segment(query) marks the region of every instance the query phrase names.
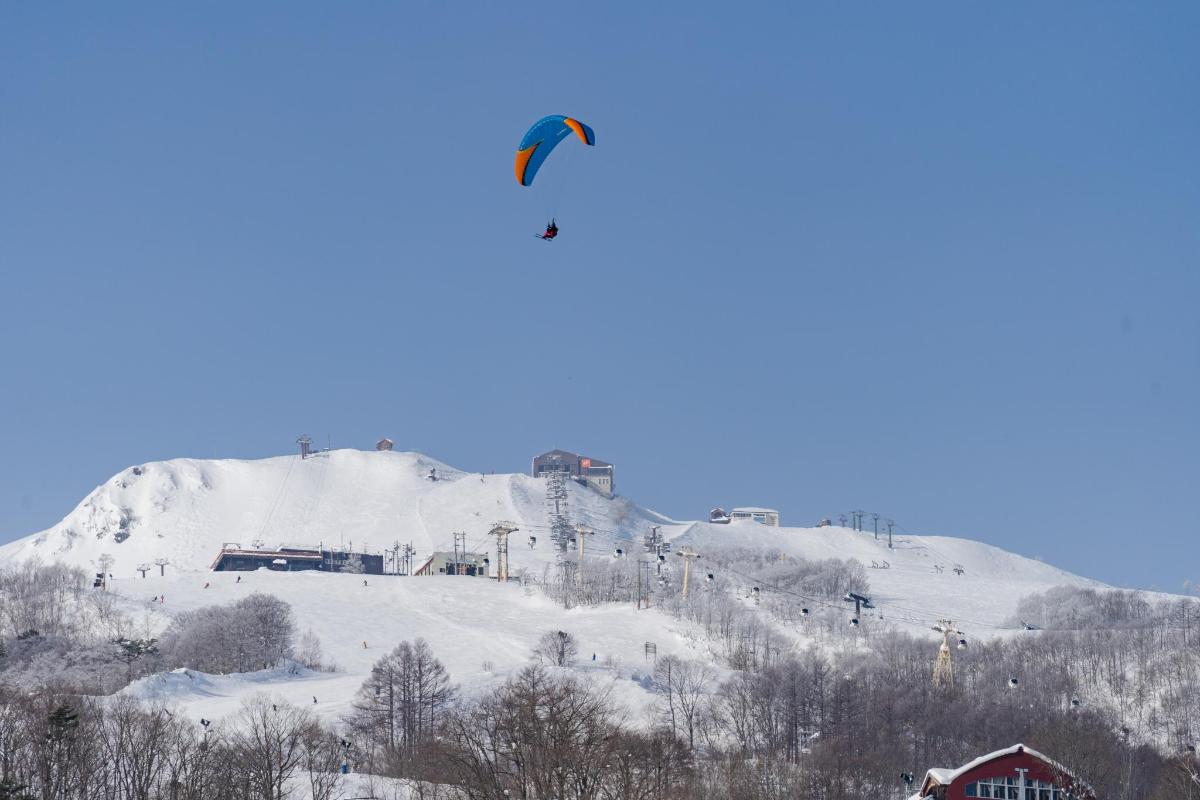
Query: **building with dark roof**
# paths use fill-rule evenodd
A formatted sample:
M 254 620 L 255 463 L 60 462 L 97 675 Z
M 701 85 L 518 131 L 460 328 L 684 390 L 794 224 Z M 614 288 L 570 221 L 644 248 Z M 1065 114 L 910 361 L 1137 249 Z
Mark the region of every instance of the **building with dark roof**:
M 607 497 L 612 497 L 615 493 L 615 468 L 613 464 L 594 458 L 559 449 L 555 449 L 533 458 L 531 474 L 535 477 L 543 477 L 552 472 L 564 472 L 579 483 L 589 486 Z
M 211 571 L 251 571 L 263 568 L 275 571 L 307 571 L 346 572 L 379 575 L 384 573 L 383 555 L 379 553 L 357 552 L 326 549 L 322 547 L 299 547 L 283 545 L 273 550 L 261 549 L 244 549 L 236 545 L 225 545 L 218 554 L 210 566 Z

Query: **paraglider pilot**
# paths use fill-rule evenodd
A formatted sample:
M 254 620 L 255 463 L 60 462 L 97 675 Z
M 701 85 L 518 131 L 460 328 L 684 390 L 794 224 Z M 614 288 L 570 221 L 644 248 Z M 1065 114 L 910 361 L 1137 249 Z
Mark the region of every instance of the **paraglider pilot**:
M 557 236 L 558 228 L 554 219 L 552 219 L 550 223 L 546 226 L 545 232 L 539 237 L 544 240 L 552 240 Z

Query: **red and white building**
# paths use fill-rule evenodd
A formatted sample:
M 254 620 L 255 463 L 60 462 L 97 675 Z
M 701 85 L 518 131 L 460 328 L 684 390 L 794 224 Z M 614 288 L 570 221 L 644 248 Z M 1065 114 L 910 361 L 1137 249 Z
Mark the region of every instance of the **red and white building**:
M 919 791 L 911 800 L 962 800 L 980 798 L 991 800 L 1096 800 L 1094 793 L 1076 778 L 1064 767 L 1044 755 L 1021 744 L 1017 744 L 981 757 L 956 769 L 929 769 Z

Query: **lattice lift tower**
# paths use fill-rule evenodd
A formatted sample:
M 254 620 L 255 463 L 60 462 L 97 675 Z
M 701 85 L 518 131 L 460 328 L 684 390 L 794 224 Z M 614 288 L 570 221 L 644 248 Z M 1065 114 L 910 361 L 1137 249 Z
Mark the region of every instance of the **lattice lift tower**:
M 496 537 L 497 549 L 497 558 L 496 577 L 498 582 L 507 582 L 509 577 L 508 544 L 508 536 L 515 531 L 519 530 L 513 522 L 497 522 L 488 533 Z
M 943 634 L 943 640 L 940 646 L 934 668 L 932 678 L 934 687 L 946 691 L 952 691 L 954 687 L 954 674 L 950 642 L 951 635 L 956 633 L 959 637 L 959 648 L 965 647 L 965 639 L 961 638 L 962 633 L 955 628 L 952 620 L 942 619 L 933 629 Z
M 568 477 L 565 471 L 554 470 L 546 473 L 547 483 L 546 499 L 549 513 L 551 532 L 551 539 L 560 551 L 565 551 L 569 543 L 574 540 L 574 531 L 571 524 L 567 506 L 568 493 L 567 482 Z

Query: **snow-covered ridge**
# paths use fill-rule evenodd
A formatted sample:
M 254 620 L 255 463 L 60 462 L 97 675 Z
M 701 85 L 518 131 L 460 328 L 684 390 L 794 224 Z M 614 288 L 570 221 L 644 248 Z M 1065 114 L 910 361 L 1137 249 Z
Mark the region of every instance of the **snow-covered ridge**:
M 239 676 L 211 676 L 191 671 L 155 675 L 129 686 L 125 694 L 187 708 L 190 714 L 214 719 L 232 713 L 244 696 L 261 690 L 307 706 L 331 722 L 345 713 L 375 661 L 399 642 L 423 636 L 467 693 L 481 692 L 528 664 L 534 643 L 547 630 L 570 630 L 580 641 L 580 670 L 607 686 L 636 715 L 653 700 L 642 684 L 647 644 L 655 644 L 659 656 L 674 654 L 718 664 L 720 659 L 701 629 L 657 607 L 638 611 L 631 602 L 565 609 L 535 587 L 473 578 L 407 578 L 300 572 L 210 573 L 208 567 L 226 542 L 247 547 L 321 543 L 381 551 L 397 542 L 414 544 L 418 563 L 433 552 L 451 549 L 454 531 L 465 531 L 470 549 L 491 552 L 496 545 L 488 533 L 496 521 L 509 520 L 521 529 L 510 543 L 511 571 L 539 578 L 558 556 L 550 542 L 545 481 L 520 474 L 470 474 L 418 453 L 339 450 L 302 458 L 290 456 L 253 460 L 173 460 L 128 467 L 92 492 L 56 526 L 0 548 L 0 564 L 34 558 L 94 569 L 102 555 L 112 556 L 110 594 L 151 636 L 160 633 L 178 612 L 233 602 L 253 591 L 275 595 L 292 606 L 299 632 L 312 632 L 339 670 L 328 674 L 283 669 Z M 756 579 L 721 558 L 734 548 L 809 559 L 849 558 L 864 564 L 876 609 L 870 613 L 884 624 L 931 636 L 930 623 L 950 616 L 972 636 L 1021 635 L 1004 627 L 1022 597 L 1058 585 L 1097 586 L 1101 584 L 983 543 L 946 537 L 899 536 L 890 550 L 885 540 L 844 528 L 774 528 L 747 521 L 724 524 L 673 521 L 623 498 L 610 499 L 572 482 L 567 503 L 573 520 L 596 531 L 585 543 L 591 559 L 613 559 L 616 549 L 645 558 L 641 537 L 656 524 L 677 552 L 687 546 L 709 557 L 699 563 L 718 588 L 742 598 L 751 614 L 756 608 L 745 592 Z M 797 646 L 814 641 L 802 626 L 789 631 Z M 841 619 L 842 603 L 825 601 L 824 615 Z M 682 559 L 669 557 L 668 568 L 680 568 Z M 163 576 L 153 563 L 168 560 Z M 145 578 L 136 568 L 151 565 Z
M 467 532 L 469 542 L 484 546 L 488 529 L 498 520 L 512 520 L 539 534 L 547 527 L 543 482 L 523 475 L 485 475 L 463 472 L 419 453 L 337 450 L 308 457 L 286 456 L 255 460 L 173 460 L 128 467 L 97 488 L 56 526 L 0 548 L 0 561 L 33 557 L 61 561 L 93 569 L 103 553 L 114 557 L 113 574 L 129 574 L 139 564 L 167 558 L 173 570 L 207 570 L 223 545 L 323 544 L 381 551 L 397 542 L 411 542 L 420 556 L 451 548 L 455 531 Z M 665 519 L 619 498 L 611 500 L 572 483 L 569 503 L 576 520 L 630 537 Z
M 128 467 L 98 487 L 56 526 L 0 548 L 0 562 L 36 557 L 95 569 L 103 553 L 115 559 L 110 570 L 116 577 L 133 577 L 138 566 L 165 559 L 172 574 L 207 571 L 223 544 L 274 547 L 282 543 L 354 547 L 379 552 L 398 542 L 414 544 L 418 562 L 438 550 L 451 550 L 454 531 L 464 531 L 471 549 L 491 550 L 490 527 L 499 520 L 512 520 L 522 529 L 511 547 L 512 569 L 540 572 L 556 558 L 550 543 L 544 481 L 520 474 L 469 474 L 422 454 L 409 452 L 334 450 L 302 459 L 297 454 L 256 460 L 171 460 Z M 618 548 L 637 553 L 649 525 L 661 525 L 667 538 L 700 550 L 731 545 L 759 550 L 770 548 L 805 559 L 852 558 L 867 566 L 872 594 L 893 621 L 926 628 L 929 621 L 952 613 L 977 626 L 996 627 L 1014 612 L 1020 597 L 1060 584 L 1096 586 L 1100 584 L 986 544 L 947 537 L 897 536 L 892 550 L 871 535 L 840 528 L 775 528 L 739 521 L 724 525 L 673 521 L 623 498 L 610 499 L 572 482 L 568 501 L 572 519 L 599 531 L 586 545 L 593 556 L 608 557 Z M 524 545 L 531 533 L 541 542 L 535 548 Z

